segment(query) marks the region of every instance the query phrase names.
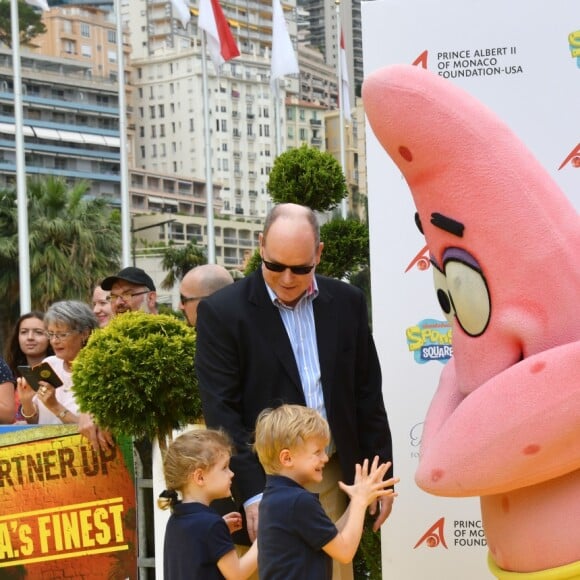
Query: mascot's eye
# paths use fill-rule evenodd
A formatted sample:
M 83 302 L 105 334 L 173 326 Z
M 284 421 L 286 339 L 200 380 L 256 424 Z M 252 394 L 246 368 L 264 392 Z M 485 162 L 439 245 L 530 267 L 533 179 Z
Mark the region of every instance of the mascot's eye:
M 445 316 L 450 323 L 452 322 L 454 317 L 453 306 L 450 299 L 447 284 L 447 280 L 445 276 L 434 263 L 433 272 L 434 282 L 437 298 Z
M 471 336 L 479 336 L 484 332 L 490 320 L 491 308 L 490 298 L 485 279 L 479 270 L 461 261 L 451 260 L 445 263 L 445 275 L 449 297 L 459 324 L 466 333 Z

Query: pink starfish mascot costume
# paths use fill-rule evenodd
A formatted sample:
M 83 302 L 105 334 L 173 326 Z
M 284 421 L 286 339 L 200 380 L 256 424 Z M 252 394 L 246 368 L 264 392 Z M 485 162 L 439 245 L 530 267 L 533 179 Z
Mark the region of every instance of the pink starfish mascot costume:
M 427 492 L 441 496 L 480 496 L 483 522 L 489 549 L 489 567 L 499 579 L 533 578 L 539 580 L 580 578 L 580 217 L 569 201 L 525 146 L 496 115 L 460 88 L 421 68 L 397 64 L 375 72 L 366 79 L 363 88 L 364 107 L 375 135 L 406 178 L 417 209 L 416 223 L 425 235 L 432 261 L 438 301 L 453 325 L 453 357 L 443 370 L 437 391 L 427 413 L 416 483 Z

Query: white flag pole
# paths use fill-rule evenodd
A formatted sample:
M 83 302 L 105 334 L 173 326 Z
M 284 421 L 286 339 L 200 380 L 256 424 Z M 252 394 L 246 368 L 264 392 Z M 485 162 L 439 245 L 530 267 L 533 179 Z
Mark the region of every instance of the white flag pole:
M 206 180 L 206 206 L 207 228 L 207 258 L 209 264 L 216 264 L 215 251 L 215 237 L 214 226 L 213 203 L 213 188 L 211 158 L 211 137 L 209 107 L 207 67 L 206 46 L 206 34 L 205 30 L 202 34 L 202 83 L 204 115 L 205 158 Z
M 345 142 L 344 129 L 344 113 L 343 108 L 344 98 L 344 94 L 342 78 L 343 73 L 341 64 L 342 60 L 341 55 L 341 48 L 340 35 L 342 30 L 340 18 L 340 0 L 335 0 L 336 12 L 337 55 L 337 70 L 338 86 L 339 108 L 339 114 L 338 118 L 339 124 L 340 148 L 340 161 L 343 172 L 346 178 Z M 341 215 L 344 220 L 347 216 L 347 200 L 345 197 L 341 203 Z
M 279 82 L 277 78 L 275 81 L 274 94 L 275 104 L 274 109 L 276 133 L 276 157 L 280 155 L 282 151 L 281 136 L 280 132 L 281 130 L 282 123 L 280 119 L 280 93 Z
M 19 257 L 19 280 L 20 310 L 21 314 L 29 312 L 31 308 L 30 260 L 29 251 L 28 216 L 26 181 L 26 174 L 23 127 L 22 90 L 21 70 L 20 47 L 19 18 L 17 0 L 11 0 L 10 4 L 11 14 L 11 27 L 12 43 L 14 102 L 15 131 L 16 171 L 17 201 L 18 241 Z
M 120 186 L 121 208 L 121 230 L 122 252 L 122 266 L 125 267 L 131 265 L 131 249 L 132 245 L 131 234 L 130 201 L 128 187 L 127 133 L 126 100 L 125 88 L 123 38 L 121 7 L 121 0 L 115 0 L 117 45 L 118 84 L 119 122 L 120 144 Z

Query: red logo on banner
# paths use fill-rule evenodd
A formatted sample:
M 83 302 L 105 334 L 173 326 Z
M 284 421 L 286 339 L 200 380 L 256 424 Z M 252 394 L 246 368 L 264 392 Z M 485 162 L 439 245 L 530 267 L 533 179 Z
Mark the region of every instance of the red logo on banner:
M 415 66 L 420 66 L 425 69 L 429 68 L 428 67 L 427 64 L 428 52 L 429 51 L 425 50 L 413 61 L 412 65 Z
M 580 142 L 570 153 L 562 163 L 558 169 L 560 170 L 569 163 L 575 168 L 580 168 Z
M 444 528 L 445 518 L 443 516 L 428 529 L 418 541 L 414 547 L 415 549 L 424 543 L 428 548 L 435 548 L 441 545 L 446 549 L 448 549 L 444 535 Z
M 422 271 L 427 270 L 430 266 L 430 261 L 428 247 L 426 244 L 411 261 L 405 270 L 405 274 L 407 272 L 416 265 L 418 270 Z

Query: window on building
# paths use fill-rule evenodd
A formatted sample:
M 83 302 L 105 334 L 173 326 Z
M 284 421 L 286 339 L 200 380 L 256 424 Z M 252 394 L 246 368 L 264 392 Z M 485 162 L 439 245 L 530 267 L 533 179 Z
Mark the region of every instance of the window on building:
M 160 137 L 165 137 L 165 125 L 160 123 L 159 130 Z
M 306 118 L 305 110 L 302 108 L 300 108 L 299 113 L 299 117 L 301 121 L 304 121 Z
M 165 115 L 164 110 L 164 104 L 160 104 L 158 105 L 159 109 L 159 116 L 160 118 L 164 118 Z
M 117 40 L 117 34 L 115 30 L 108 30 L 107 33 L 107 41 L 112 44 L 116 44 Z
M 85 38 L 90 38 L 90 25 L 87 23 L 81 23 L 80 28 L 81 32 L 81 36 Z
M 149 109 L 150 118 L 153 119 L 156 117 L 155 112 L 155 106 L 150 106 Z
M 142 145 L 140 146 L 140 150 L 141 158 L 144 159 L 145 159 L 146 155 L 146 150 L 144 145 Z
M 151 125 L 151 136 L 152 138 L 156 138 L 156 127 L 155 125 Z
M 89 45 L 83 45 L 85 44 L 81 45 L 81 52 L 82 56 L 89 58 L 93 57 L 92 56 L 92 47 Z
M 110 49 L 107 53 L 108 62 L 111 63 L 116 63 L 117 61 L 117 56 L 115 51 L 111 50 Z
M 299 133 L 299 137 L 300 141 L 305 141 L 307 140 L 306 129 L 304 128 L 300 128 Z
M 295 110 L 291 108 L 288 108 L 286 112 L 286 116 L 287 120 L 292 121 L 295 119 Z
M 144 126 L 140 126 L 139 129 L 139 133 L 141 138 L 144 138 L 145 136 L 145 128 Z

